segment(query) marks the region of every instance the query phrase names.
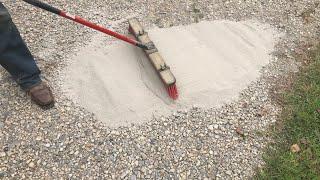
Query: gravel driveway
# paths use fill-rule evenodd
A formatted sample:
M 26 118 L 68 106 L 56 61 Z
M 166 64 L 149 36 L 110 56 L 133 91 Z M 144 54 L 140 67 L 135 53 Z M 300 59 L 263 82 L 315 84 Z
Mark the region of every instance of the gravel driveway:
M 300 64 L 294 61 L 294 54 L 301 54 L 308 43 L 318 38 L 320 34 L 320 6 L 318 0 L 271 0 L 267 1 L 249 0 L 197 0 L 192 1 L 138 0 L 94 0 L 90 1 L 82 0 L 72 2 L 63 0 L 48 0 L 48 2 L 94 21 L 113 28 L 121 32 L 126 32 L 126 18 L 134 16 L 139 17 L 144 25 L 150 28 L 151 26 L 166 27 L 192 23 L 204 20 L 226 19 L 235 21 L 253 19 L 270 24 L 286 35 L 277 46 L 273 61 L 263 69 L 261 78 L 242 92 L 238 100 L 220 108 L 202 109 L 197 107 L 177 112 L 171 116 L 153 120 L 143 125 L 112 129 L 97 121 L 93 115 L 66 98 L 59 88 L 60 78 L 66 59 L 80 49 L 95 32 L 50 14 L 33 8 L 20 1 L 16 2 L 9 1 L 5 4 L 10 10 L 14 20 L 38 62 L 44 77 L 53 87 L 58 102 L 55 108 L 44 112 L 31 102 L 4 70 L 0 68 L 0 179 L 55 179 L 60 178 L 69 179 L 144 179 L 148 178 L 157 179 L 161 178 L 168 179 L 247 179 L 254 175 L 255 169 L 263 165 L 262 151 L 271 140 L 268 135 L 268 129 L 276 120 L 281 109 L 269 95 L 276 92 L 273 87 L 281 76 L 296 71 Z

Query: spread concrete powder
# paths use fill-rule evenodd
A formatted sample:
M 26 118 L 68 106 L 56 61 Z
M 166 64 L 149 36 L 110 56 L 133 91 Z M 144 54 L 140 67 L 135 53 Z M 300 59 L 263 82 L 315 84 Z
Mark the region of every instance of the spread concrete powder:
M 215 21 L 211 22 L 203 22 L 186 26 L 181 26 L 164 29 L 155 29 L 147 31 L 176 77 L 179 94 L 179 99 L 174 102 L 169 99 L 165 89 L 145 55 L 140 49 L 119 41 L 114 41 L 107 44 L 104 39 L 104 35 L 100 34 L 93 38 L 92 43 L 83 49 L 71 59 L 71 64 L 68 68 L 64 87 L 67 93 L 74 101 L 95 114 L 98 119 L 113 127 L 128 125 L 143 122 L 162 115 L 166 116 L 176 110 L 189 108 L 194 105 L 207 108 L 220 106 L 235 99 L 244 88 L 259 77 L 259 71 L 271 58 L 270 54 L 278 36 L 276 32 L 268 26 L 252 21 L 237 22 L 225 21 Z

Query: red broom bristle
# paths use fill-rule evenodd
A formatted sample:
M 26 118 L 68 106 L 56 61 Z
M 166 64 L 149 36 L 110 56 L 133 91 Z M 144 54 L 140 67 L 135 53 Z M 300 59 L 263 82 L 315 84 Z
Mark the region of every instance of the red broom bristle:
M 167 89 L 169 96 L 174 100 L 176 100 L 178 97 L 178 93 L 176 85 L 175 84 L 170 86 L 167 88 Z

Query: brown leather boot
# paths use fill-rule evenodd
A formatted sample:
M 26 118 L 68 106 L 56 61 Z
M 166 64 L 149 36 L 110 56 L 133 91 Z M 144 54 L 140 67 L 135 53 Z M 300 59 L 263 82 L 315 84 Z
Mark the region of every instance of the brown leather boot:
M 54 106 L 54 98 L 52 92 L 50 88 L 46 83 L 42 82 L 40 84 L 33 87 L 29 90 L 27 92 L 30 96 L 32 100 L 33 101 L 38 105 L 43 108 L 46 108 L 44 109 L 50 108 Z

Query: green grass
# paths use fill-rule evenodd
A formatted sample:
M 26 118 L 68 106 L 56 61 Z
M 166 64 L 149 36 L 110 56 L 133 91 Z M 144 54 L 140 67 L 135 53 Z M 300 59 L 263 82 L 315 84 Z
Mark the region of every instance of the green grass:
M 282 98 L 284 102 L 284 110 L 282 115 L 281 128 L 276 125 L 274 134 L 276 142 L 269 147 L 265 154 L 265 158 L 266 164 L 264 168 L 258 171 L 256 178 L 259 179 L 320 179 L 320 47 L 315 52 L 311 59 L 310 64 L 303 68 L 303 69 L 294 79 L 293 86 L 285 92 Z M 297 143 L 301 148 L 300 152 L 296 153 L 290 152 L 290 146 Z

